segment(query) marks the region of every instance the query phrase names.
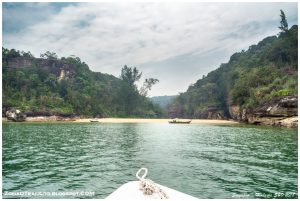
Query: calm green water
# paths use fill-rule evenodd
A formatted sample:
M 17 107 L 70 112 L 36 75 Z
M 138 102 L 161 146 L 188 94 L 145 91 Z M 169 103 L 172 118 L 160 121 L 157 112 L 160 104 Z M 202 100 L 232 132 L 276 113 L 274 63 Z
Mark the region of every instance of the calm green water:
M 297 130 L 286 129 L 240 126 L 177 125 L 153 123 L 141 124 L 98 124 L 58 123 L 54 124 L 40 123 L 11 123 L 3 125 L 3 146 L 2 150 L 3 174 L 3 198 L 30 197 L 16 194 L 23 192 L 35 192 L 35 198 L 104 198 L 121 185 L 129 181 L 135 180 L 135 173 L 141 167 L 147 167 L 149 171 L 149 177 L 158 183 L 191 195 L 200 198 L 267 198 L 282 197 L 297 198 L 298 181 Z M 87 195 L 71 195 L 67 196 L 62 194 L 50 195 L 45 192 L 85 192 Z M 90 192 L 95 192 L 95 196 L 88 196 Z

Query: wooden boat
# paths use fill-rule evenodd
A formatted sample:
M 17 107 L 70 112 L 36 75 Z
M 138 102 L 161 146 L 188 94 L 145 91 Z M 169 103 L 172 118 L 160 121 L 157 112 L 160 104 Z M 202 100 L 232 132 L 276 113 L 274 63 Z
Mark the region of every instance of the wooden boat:
M 170 121 L 169 122 L 169 123 L 176 124 L 187 124 L 191 123 L 192 120 L 186 120 L 188 121 L 182 120 L 180 120 L 176 118 L 177 119 L 174 119 Z
M 181 192 L 175 190 L 156 183 L 148 179 L 145 179 L 146 176 L 148 171 L 146 168 L 142 168 L 136 173 L 136 177 L 137 177 L 139 181 L 132 181 L 122 185 L 116 190 L 107 197 L 105 198 L 107 199 L 118 200 L 135 200 L 156 199 L 162 199 L 185 200 L 200 200 L 196 198 Z M 139 174 L 141 171 L 145 171 L 144 172 L 143 176 L 140 177 Z
M 98 122 L 100 121 L 93 119 L 95 120 L 90 120 L 90 122 Z

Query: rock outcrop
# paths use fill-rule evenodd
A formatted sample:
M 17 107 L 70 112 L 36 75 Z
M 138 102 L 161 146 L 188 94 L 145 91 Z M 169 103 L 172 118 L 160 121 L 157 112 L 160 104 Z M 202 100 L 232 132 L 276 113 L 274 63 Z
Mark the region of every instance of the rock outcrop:
M 51 59 L 33 58 L 17 57 L 15 58 L 9 58 L 7 62 L 9 70 L 10 69 L 18 69 L 27 68 L 32 66 L 35 65 L 43 69 L 56 75 L 58 79 L 58 80 L 67 79 L 73 76 L 74 76 L 75 72 L 72 66 L 71 66 L 66 62 L 61 60 Z
M 7 119 L 13 121 L 17 122 L 21 122 L 26 120 L 26 114 L 21 112 L 20 110 L 15 109 L 11 109 L 7 111 L 6 110 L 6 115 Z
M 265 125 L 279 126 L 288 127 L 298 127 L 298 98 L 295 96 L 286 96 L 286 97 L 274 99 L 272 102 L 266 103 L 255 108 L 251 109 L 241 109 L 238 105 L 233 105 L 229 107 L 229 112 L 232 118 L 239 121 L 248 123 L 252 124 Z
M 212 106 L 211 106 L 209 107 L 208 107 L 204 110 L 200 112 L 197 116 L 197 118 L 204 119 L 224 119 L 224 115 L 223 115 L 221 110 L 216 107 Z

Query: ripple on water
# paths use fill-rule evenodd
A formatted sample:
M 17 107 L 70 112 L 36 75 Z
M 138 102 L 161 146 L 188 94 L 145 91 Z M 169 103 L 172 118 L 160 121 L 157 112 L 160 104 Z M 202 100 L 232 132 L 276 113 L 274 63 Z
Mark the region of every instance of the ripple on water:
M 255 127 L 193 125 L 147 124 L 74 124 L 70 123 L 52 124 L 3 124 L 3 191 L 63 192 L 78 191 L 95 191 L 95 198 L 104 198 L 124 183 L 135 179 L 135 173 L 139 168 L 144 166 L 148 168 L 150 178 L 159 183 L 199 198 L 232 198 L 234 194 L 242 195 L 246 194 L 255 199 L 255 193 L 264 193 L 269 194 L 291 192 L 297 193 L 298 185 L 297 130 Z M 73 198 L 77 197 L 69 196 L 63 198 Z

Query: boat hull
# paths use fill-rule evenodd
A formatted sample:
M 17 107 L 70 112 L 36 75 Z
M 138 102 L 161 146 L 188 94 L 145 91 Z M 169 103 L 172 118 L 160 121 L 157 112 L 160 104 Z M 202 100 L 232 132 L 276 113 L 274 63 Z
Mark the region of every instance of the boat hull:
M 170 124 L 189 124 L 192 122 L 190 121 L 169 121 Z
M 140 181 L 132 181 L 123 185 L 116 190 L 107 197 L 105 198 L 107 199 L 120 200 L 141 200 L 150 199 L 154 199 L 157 198 L 152 196 L 154 195 L 144 195 L 142 191 L 140 190 L 139 189 L 140 185 Z M 163 190 L 165 191 L 169 198 L 169 199 L 188 200 L 200 200 L 196 198 L 178 191 L 172 189 L 158 184 L 155 184 L 158 186 Z

